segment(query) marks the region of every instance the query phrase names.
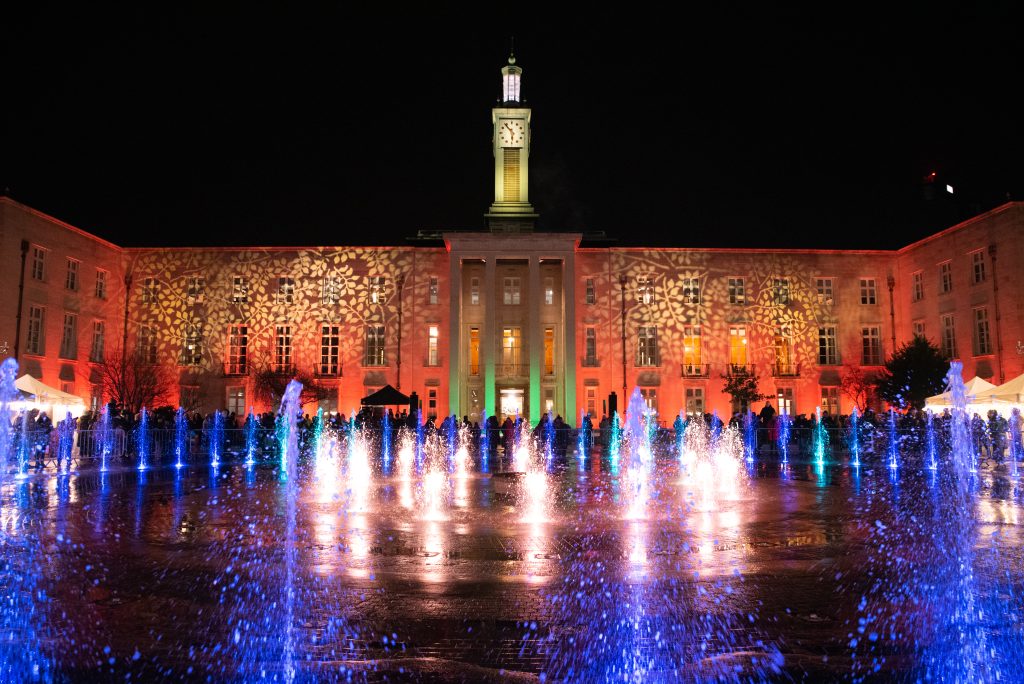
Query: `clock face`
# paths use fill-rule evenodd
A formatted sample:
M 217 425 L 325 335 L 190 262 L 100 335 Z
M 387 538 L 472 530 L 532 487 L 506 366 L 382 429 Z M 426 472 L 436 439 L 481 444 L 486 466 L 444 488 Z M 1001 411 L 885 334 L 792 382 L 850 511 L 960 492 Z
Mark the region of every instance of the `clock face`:
M 526 130 L 522 120 L 499 119 L 499 139 L 502 147 L 522 147 L 525 143 Z

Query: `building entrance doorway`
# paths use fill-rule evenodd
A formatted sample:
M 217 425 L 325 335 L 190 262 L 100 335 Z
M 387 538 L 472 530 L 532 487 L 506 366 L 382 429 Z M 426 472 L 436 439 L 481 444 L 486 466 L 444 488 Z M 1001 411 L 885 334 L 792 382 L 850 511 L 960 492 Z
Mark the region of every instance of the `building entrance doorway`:
M 513 420 L 518 416 L 522 417 L 524 413 L 524 405 L 525 393 L 524 389 L 518 388 L 505 388 L 499 390 L 499 408 L 502 421 L 507 416 L 512 418 Z

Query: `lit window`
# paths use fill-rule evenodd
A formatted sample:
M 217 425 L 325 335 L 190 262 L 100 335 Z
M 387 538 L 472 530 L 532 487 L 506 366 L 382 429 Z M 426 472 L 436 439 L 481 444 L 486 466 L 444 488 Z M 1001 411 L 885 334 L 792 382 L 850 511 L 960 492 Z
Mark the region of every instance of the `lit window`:
M 428 328 L 428 338 L 427 361 L 427 366 L 435 366 L 439 365 L 439 351 L 438 347 L 439 339 L 439 326 L 431 324 Z
M 278 304 L 294 304 L 295 282 L 294 278 L 285 276 L 278 278 L 278 288 L 276 300 Z
M 469 333 L 469 358 L 470 374 L 474 376 L 479 375 L 480 367 L 480 342 L 479 327 L 471 327 Z
M 837 335 L 835 326 L 824 326 L 818 328 L 818 365 L 838 365 Z
M 335 376 L 339 374 L 340 326 L 331 324 L 323 324 L 321 327 L 321 357 L 319 367 L 319 374 L 326 376 Z
M 945 314 L 940 317 L 940 326 L 941 334 L 940 339 L 941 349 L 944 355 L 949 358 L 957 358 L 957 348 L 955 336 L 955 329 L 954 316 L 951 314 Z
M 939 264 L 939 273 L 940 277 L 939 288 L 940 293 L 943 294 L 951 292 L 953 286 L 952 279 L 952 266 L 951 261 L 946 261 Z
M 90 362 L 102 363 L 105 355 L 105 321 L 93 321 L 93 330 L 92 341 L 90 349 Z
M 60 357 L 66 359 L 77 359 L 77 315 L 73 313 L 67 312 L 64 315 L 63 329 L 60 350 Z
M 986 264 L 984 251 L 979 250 L 972 253 L 972 264 L 973 280 L 974 284 L 978 284 L 983 283 L 986 279 Z
M 553 305 L 554 301 L 554 278 L 549 276 L 544 278 L 544 301 L 545 305 Z
M 554 329 L 549 327 L 544 329 L 543 351 L 544 357 L 544 374 L 549 376 L 554 374 L 555 367 L 554 340 Z
M 157 360 L 157 330 L 155 326 L 147 325 L 140 325 L 137 341 L 138 351 L 141 361 L 146 364 L 156 364 Z
M 71 258 L 67 258 L 67 271 L 66 276 L 65 289 L 73 291 L 78 291 L 78 285 L 79 269 L 81 261 Z
M 655 286 L 653 282 L 653 278 L 648 276 L 637 276 L 636 283 L 637 301 L 643 304 L 649 304 L 653 302 L 655 298 Z
M 385 366 L 385 327 L 382 325 L 368 325 L 365 329 L 365 347 L 364 366 Z
M 47 250 L 37 245 L 32 245 L 32 260 L 31 275 L 34 280 L 42 281 L 45 280 L 45 261 Z
M 747 362 L 747 339 L 745 326 L 730 326 L 729 331 L 729 360 L 730 364 L 734 370 L 745 370 Z
M 778 326 L 775 331 L 774 348 L 775 354 L 776 376 L 789 376 L 794 375 L 796 370 L 793 360 L 793 345 L 792 332 L 789 326 Z
M 779 414 L 793 415 L 795 410 L 794 399 L 794 391 L 792 387 L 781 387 L 777 389 L 776 396 L 778 407 Z
M 912 302 L 921 301 L 924 297 L 924 278 L 922 270 L 912 273 Z
M 775 278 L 773 281 L 773 287 L 775 304 L 780 305 L 787 305 L 790 300 L 790 282 L 788 278 Z
M 470 279 L 470 304 L 475 306 L 480 304 L 480 280 L 477 276 Z
M 225 371 L 229 375 L 243 375 L 247 373 L 248 347 L 248 326 L 236 324 L 229 326 L 227 364 Z
M 228 412 L 237 416 L 242 416 L 246 414 L 245 386 L 229 386 L 227 389 L 227 398 L 226 407 Z
M 864 326 L 862 329 L 862 365 L 875 366 L 882 364 L 880 328 L 876 326 Z
M 142 292 L 142 303 L 155 303 L 158 298 L 159 285 L 156 278 L 148 277 L 143 279 Z
M 704 389 L 700 387 L 689 387 L 685 389 L 685 409 L 688 416 L 692 417 L 704 414 L 705 407 L 704 398 Z
M 205 294 L 205 278 L 200 276 L 189 276 L 186 281 L 186 296 L 191 303 L 203 303 Z
M 505 277 L 503 280 L 503 303 L 506 305 L 520 305 L 521 281 L 519 277 Z
M 369 299 L 372 304 L 382 304 L 386 301 L 387 295 L 387 278 L 383 276 L 371 276 L 369 284 Z
M 232 283 L 232 303 L 248 303 L 249 287 L 249 281 L 247 277 L 241 276 L 234 276 Z
M 836 416 L 840 414 L 839 392 L 839 388 L 834 386 L 823 386 L 821 389 L 821 400 L 820 404 L 823 414 L 827 412 L 831 416 Z
M 683 374 L 687 376 L 703 376 L 702 353 L 701 325 L 683 325 Z
M 832 304 L 834 301 L 834 285 L 833 278 L 828 278 L 820 277 L 815 279 L 817 299 L 819 304 Z
M 518 375 L 519 370 L 521 343 L 521 328 L 517 327 L 508 327 L 503 329 L 502 342 L 502 354 L 503 374 L 507 376 L 513 376 Z
M 974 348 L 975 355 L 987 355 L 992 353 L 992 348 L 987 308 L 978 308 L 974 310 Z
M 657 389 L 653 387 L 640 387 L 640 393 L 649 411 L 656 415 L 658 412 Z
M 585 304 L 592 305 L 596 303 L 596 297 L 595 278 L 587 278 L 585 281 Z
M 44 339 L 43 335 L 44 327 L 44 308 L 36 306 L 30 306 L 28 320 L 26 346 L 26 353 L 37 355 L 44 355 Z
M 438 303 L 438 294 L 439 286 L 437 277 L 431 276 L 428 282 L 428 304 L 434 305 Z
M 292 330 L 290 325 L 277 325 L 275 331 L 274 370 L 278 373 L 292 373 Z
M 742 306 L 745 305 L 745 280 L 741 277 L 730 277 L 728 280 L 728 300 L 729 304 Z
M 202 364 L 202 340 L 200 326 L 193 324 L 186 324 L 183 333 L 183 339 L 181 361 L 182 365 L 195 366 Z
M 701 299 L 700 278 L 682 278 L 682 292 L 684 304 L 697 305 L 701 304 Z
M 96 269 L 96 280 L 94 293 L 96 298 L 105 299 L 107 291 L 107 271 L 102 269 Z
M 658 354 L 657 333 L 657 326 L 640 326 L 638 330 L 636 363 L 635 366 L 657 366 L 659 362 Z
M 876 298 L 876 283 L 875 279 L 863 278 L 860 281 L 860 300 L 862 305 L 873 305 L 877 303 Z

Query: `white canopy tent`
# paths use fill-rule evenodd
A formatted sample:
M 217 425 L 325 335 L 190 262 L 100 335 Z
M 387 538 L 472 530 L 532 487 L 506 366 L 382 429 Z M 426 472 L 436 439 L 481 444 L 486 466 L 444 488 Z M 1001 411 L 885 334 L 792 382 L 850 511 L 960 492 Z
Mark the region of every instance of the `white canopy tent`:
M 15 387 L 25 394 L 33 397 L 22 402 L 16 402 L 15 408 L 19 410 L 26 409 L 38 409 L 42 412 L 48 413 L 54 422 L 64 419 L 69 411 L 75 418 L 81 416 L 85 410 L 85 401 L 79 397 L 51 387 L 30 375 L 26 374 L 15 380 Z
M 995 388 L 996 386 L 977 376 L 965 382 L 965 393 L 967 397 L 967 401 L 969 405 L 976 403 L 979 393 Z M 947 391 L 943 393 L 926 399 L 926 407 L 934 409 L 952 406 L 951 393 Z
M 1024 373 L 1002 385 L 984 390 L 977 395 L 977 401 L 994 404 L 1001 414 L 1013 407 L 1024 408 Z

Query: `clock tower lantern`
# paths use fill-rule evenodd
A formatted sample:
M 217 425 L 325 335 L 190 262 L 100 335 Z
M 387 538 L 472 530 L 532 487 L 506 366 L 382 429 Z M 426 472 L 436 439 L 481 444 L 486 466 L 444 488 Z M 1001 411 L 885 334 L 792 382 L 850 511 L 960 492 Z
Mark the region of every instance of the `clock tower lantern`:
M 528 165 L 530 149 L 530 130 L 531 110 L 524 106 L 520 94 L 522 68 L 517 66 L 514 55 L 510 55 L 507 65 L 502 68 L 502 91 L 500 104 L 492 109 L 494 172 L 494 201 L 486 215 L 491 232 L 531 232 L 538 215 L 529 201 L 528 190 Z

